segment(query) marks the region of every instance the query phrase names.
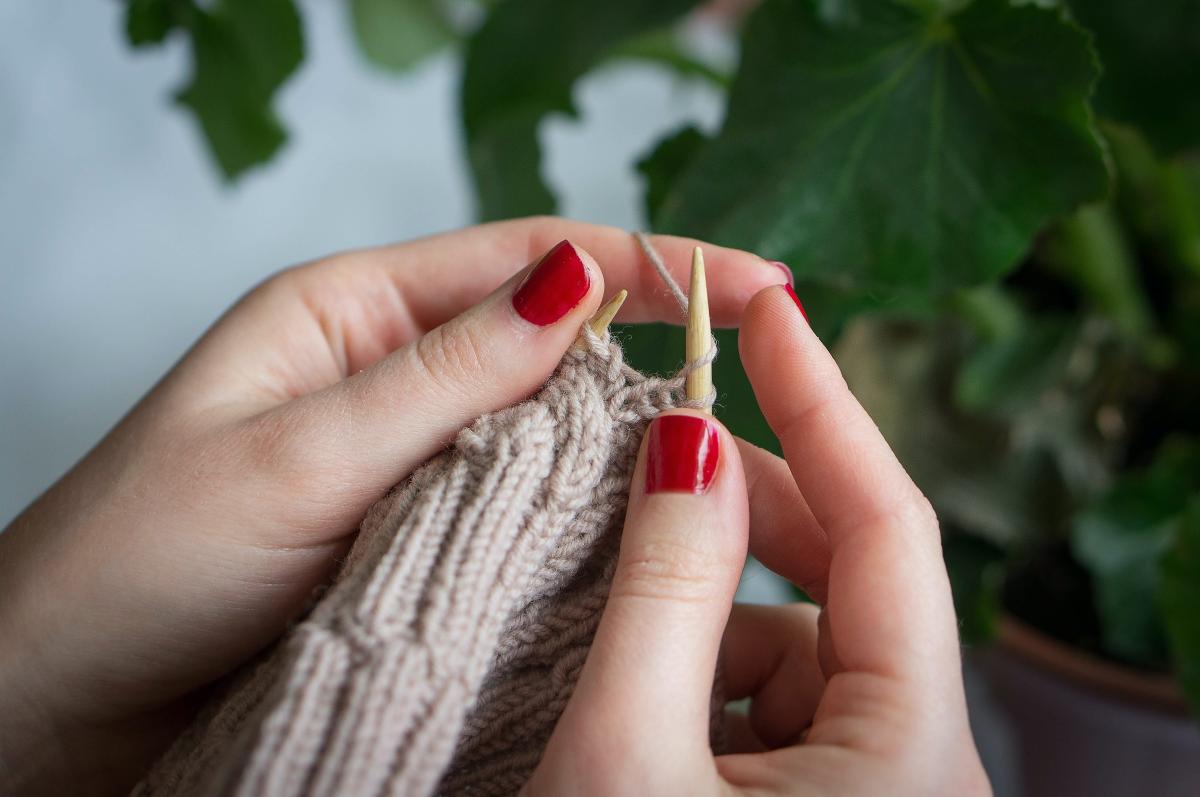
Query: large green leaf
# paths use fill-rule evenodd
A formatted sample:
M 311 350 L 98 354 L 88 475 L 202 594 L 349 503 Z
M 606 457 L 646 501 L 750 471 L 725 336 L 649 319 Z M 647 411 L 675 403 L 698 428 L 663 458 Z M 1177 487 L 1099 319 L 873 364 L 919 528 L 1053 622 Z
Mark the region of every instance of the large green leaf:
M 604 58 L 619 44 L 647 31 L 659 29 L 696 5 L 699 0 L 610 0 L 606 2 L 564 2 L 560 0 L 509 0 L 494 7 L 482 27 L 470 40 L 466 54 L 461 99 L 468 155 L 478 194 L 479 212 L 484 220 L 552 212 L 556 202 L 540 173 L 540 149 L 537 137 L 538 123 L 549 113 L 575 114 L 570 91 L 575 80 Z
M 129 0 L 126 12 L 125 25 L 127 38 L 134 47 L 161 43 L 166 36 L 179 22 L 178 16 L 181 5 L 171 0 Z
M 1055 10 L 1010 4 L 1007 0 L 979 0 L 956 12 L 939 10 L 943 4 L 865 0 L 833 3 L 810 0 L 767 0 L 749 19 L 743 39 L 743 61 L 733 87 L 724 127 L 674 182 L 653 221 L 657 230 L 700 236 L 787 262 L 801 279 L 855 292 L 874 288 L 892 296 L 906 291 L 923 293 L 981 282 L 1013 268 L 1042 225 L 1107 191 L 1109 174 L 1086 101 L 1098 70 L 1085 33 Z
M 1077 19 L 1094 34 L 1104 69 L 1096 97 L 1097 107 L 1103 113 L 1121 121 L 1139 126 L 1162 153 L 1170 154 L 1186 148 L 1200 147 L 1200 3 L 1195 0 L 1151 0 L 1147 3 L 1127 0 L 1072 0 L 1070 6 Z
M 637 163 L 637 168 L 645 180 L 645 206 L 647 218 L 652 219 L 666 197 L 673 182 L 707 141 L 705 135 L 694 126 L 686 126 L 662 139 L 651 153 Z
M 1160 604 L 1175 667 L 1184 692 L 1200 715 L 1200 492 L 1192 498 L 1177 526 L 1176 536 L 1171 549 L 1163 559 Z
M 454 40 L 455 35 L 436 0 L 350 0 L 350 8 L 353 28 L 361 50 L 370 62 L 385 69 L 397 71 L 408 69 Z
M 190 33 L 193 65 L 191 80 L 177 95 L 178 102 L 194 111 L 221 172 L 230 179 L 269 159 L 285 141 L 287 135 L 270 105 L 276 92 L 301 63 L 304 51 L 300 18 L 292 0 L 220 0 L 202 5 L 188 0 L 133 0 L 128 7 L 126 30 L 133 45 L 160 43 L 171 29 L 180 28 Z
M 1200 448 L 1179 444 L 1167 446 L 1149 469 L 1125 475 L 1106 495 L 1076 518 L 1071 535 L 1072 553 L 1092 574 L 1097 610 L 1102 621 L 1105 648 L 1112 654 L 1134 662 L 1151 665 L 1162 663 L 1166 655 L 1166 639 L 1158 608 L 1161 560 L 1171 543 L 1181 514 L 1195 489 L 1200 466 Z

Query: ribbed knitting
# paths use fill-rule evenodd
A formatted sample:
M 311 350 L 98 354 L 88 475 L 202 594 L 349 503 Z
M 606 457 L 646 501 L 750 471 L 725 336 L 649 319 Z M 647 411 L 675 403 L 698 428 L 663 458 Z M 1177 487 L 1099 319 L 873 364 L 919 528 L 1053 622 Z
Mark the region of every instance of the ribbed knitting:
M 347 795 L 510 794 L 519 790 L 532 772 L 575 685 L 603 609 L 614 570 L 632 470 L 645 424 L 660 411 L 677 404 L 683 376 L 666 380 L 644 376 L 623 364 L 621 348 L 585 330 L 584 346 L 570 350 L 542 390 L 526 402 L 481 418 L 458 435 L 452 447 L 429 461 L 372 508 L 330 589 L 284 641 L 232 681 L 227 691 L 211 702 L 135 790 L 135 795 Z M 714 718 L 722 714 L 714 697 Z

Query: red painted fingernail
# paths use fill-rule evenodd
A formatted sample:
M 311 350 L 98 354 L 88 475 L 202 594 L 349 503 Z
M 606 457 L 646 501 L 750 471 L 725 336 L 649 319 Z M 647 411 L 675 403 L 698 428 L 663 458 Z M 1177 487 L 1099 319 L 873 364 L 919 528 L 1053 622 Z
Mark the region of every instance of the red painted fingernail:
M 540 326 L 546 326 L 560 319 L 578 304 L 587 293 L 591 283 L 590 276 L 586 267 L 572 244 L 564 240 L 548 251 L 526 277 L 513 296 L 512 303 L 517 312 L 525 319 Z
M 807 322 L 808 319 L 807 314 L 799 298 L 791 285 L 786 285 L 784 287 L 791 298 Z
M 690 415 L 666 415 L 654 419 L 650 426 L 647 445 L 646 492 L 687 492 L 698 495 L 707 490 L 714 476 L 719 454 L 719 434 L 714 423 L 704 418 Z
M 786 275 L 788 286 L 794 286 L 794 276 L 790 268 L 784 263 L 780 261 L 772 260 L 767 262 L 781 270 Z

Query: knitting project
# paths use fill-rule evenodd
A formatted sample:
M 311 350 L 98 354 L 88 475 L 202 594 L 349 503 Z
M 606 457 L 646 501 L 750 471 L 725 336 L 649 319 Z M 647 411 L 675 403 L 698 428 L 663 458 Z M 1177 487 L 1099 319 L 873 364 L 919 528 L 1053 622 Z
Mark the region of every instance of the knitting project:
M 527 401 L 479 419 L 369 511 L 351 551 L 327 593 L 285 639 L 212 701 L 137 787 L 134 795 L 339 795 L 512 794 L 520 789 L 534 769 L 581 672 L 614 572 L 632 470 L 645 426 L 661 410 L 678 405 L 687 369 L 669 380 L 645 376 L 624 364 L 620 347 L 584 327 L 581 346 L 571 348 L 543 389 Z M 722 703 L 714 690 L 714 744 L 718 747 Z

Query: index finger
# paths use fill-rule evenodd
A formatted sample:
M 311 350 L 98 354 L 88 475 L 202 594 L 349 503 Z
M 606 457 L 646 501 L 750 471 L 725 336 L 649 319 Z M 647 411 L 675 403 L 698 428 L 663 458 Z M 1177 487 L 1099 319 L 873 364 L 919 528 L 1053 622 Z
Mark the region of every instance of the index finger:
M 617 228 L 552 217 L 535 217 L 486 224 L 399 244 L 349 253 L 338 258 L 355 268 L 374 266 L 383 269 L 402 297 L 411 315 L 427 330 L 440 324 L 478 302 L 510 276 L 559 241 L 568 239 L 593 255 L 611 292 L 625 288 L 630 291 L 617 322 L 682 321 L 680 308 L 630 232 Z M 703 243 L 709 280 L 710 312 L 714 326 L 736 326 L 749 299 L 762 288 L 787 280 L 785 271 L 753 254 Z M 677 283 L 687 286 L 692 249 L 703 242 L 674 236 L 652 235 L 650 239 Z
M 936 684 L 944 677 L 960 678 L 956 625 L 936 520 L 926 500 L 903 469 L 870 417 L 851 394 L 833 358 L 810 328 L 795 302 L 783 288 L 770 288 L 756 295 L 745 310 L 739 341 L 742 360 L 763 413 L 780 440 L 790 470 L 811 511 L 828 536 L 830 551 L 827 609 L 837 656 L 844 668 Z

